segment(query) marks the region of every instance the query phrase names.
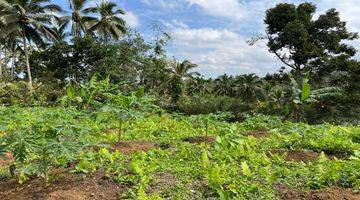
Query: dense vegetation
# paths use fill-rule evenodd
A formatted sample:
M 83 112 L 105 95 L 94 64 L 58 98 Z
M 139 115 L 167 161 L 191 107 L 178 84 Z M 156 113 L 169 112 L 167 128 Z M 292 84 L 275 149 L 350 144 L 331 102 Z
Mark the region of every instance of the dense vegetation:
M 152 27 L 154 41 L 145 41 L 139 33 L 127 27 L 121 16 L 125 13 L 113 3 L 104 1 L 96 7 L 87 7 L 87 1 L 73 0 L 69 2 L 70 10 L 65 12 L 61 7 L 44 1 L 12 1 L 2 0 L 1 7 L 0 63 L 1 91 L 1 104 L 16 104 L 18 100 L 28 105 L 53 105 L 62 94 L 66 85 L 87 82 L 96 74 L 100 79 L 110 78 L 111 83 L 117 85 L 124 94 L 143 87 L 146 93 L 157 96 L 160 107 L 187 114 L 203 114 L 217 112 L 233 112 L 235 119 L 242 119 L 244 115 L 257 113 L 275 115 L 298 121 L 313 123 L 331 122 L 336 123 L 357 123 L 359 118 L 359 61 L 352 59 L 357 51 L 346 42 L 359 38 L 358 34 L 347 31 L 346 23 L 341 20 L 337 11 L 332 8 L 314 20 L 315 5 L 306 2 L 297 6 L 291 4 L 281 4 L 267 11 L 265 22 L 267 26 L 266 35 L 254 38 L 248 41 L 250 46 L 259 40 L 268 40 L 269 51 L 279 58 L 284 64 L 279 73 L 272 74 L 262 77 L 252 74 L 230 76 L 225 74 L 213 79 L 205 78 L 196 72 L 197 65 L 187 61 L 180 62 L 167 58 L 165 48 L 171 37 L 157 24 Z M 315 93 L 311 102 L 294 102 L 299 89 L 303 88 L 302 79 L 307 79 L 311 90 L 322 91 L 322 95 Z M 295 87 L 285 67 L 289 69 L 297 83 Z M 298 107 L 302 107 L 303 111 L 299 114 Z M 29 81 L 29 88 L 23 81 Z
M 326 124 L 313 126 L 300 123 L 282 122 L 278 117 L 254 116 L 241 123 L 229 123 L 224 121 L 228 115 L 208 115 L 186 116 L 162 114 L 158 107 L 150 106 L 149 101 L 133 95 L 129 97 L 118 95 L 113 101 L 126 106 L 113 108 L 110 104 L 91 112 L 75 110 L 74 108 L 46 108 L 42 107 L 28 108 L 10 107 L 1 109 L 2 127 L 2 152 L 12 152 L 14 159 L 8 167 L 1 166 L 1 176 L 5 181 L 0 184 L 5 197 L 11 199 L 17 195 L 21 198 L 33 198 L 34 193 L 45 195 L 53 195 L 52 190 L 36 189 L 29 193 L 26 189 L 19 193 L 5 193 L 16 190 L 8 188 L 24 186 L 4 186 L 15 183 L 6 180 L 12 176 L 18 177 L 19 183 L 44 186 L 58 185 L 62 179 L 56 169 L 66 168 L 71 173 L 88 175 L 78 180 L 93 179 L 92 174 L 100 170 L 106 179 L 123 188 L 106 197 L 125 199 L 244 199 L 299 199 L 305 195 L 314 198 L 322 193 L 325 188 L 332 188 L 333 192 L 352 196 L 352 192 L 342 188 L 353 188 L 353 193 L 360 189 L 360 176 L 359 172 L 360 162 L 360 128 L 352 126 L 335 126 Z M 69 182 L 65 181 L 65 190 L 80 190 Z M 41 176 L 43 181 L 38 182 L 31 175 Z M 306 194 L 310 191 L 315 194 Z M 105 191 L 109 188 L 101 188 Z
M 347 42 L 358 38 L 358 33 L 350 33 L 334 8 L 315 19 L 316 6 L 310 3 L 296 5 L 283 3 L 266 11 L 266 34 L 249 40 L 249 46 L 261 40 L 266 40 L 269 49 L 285 66 L 280 68 L 279 72 L 261 77 L 254 74 L 231 76 L 224 74 L 214 79 L 204 77 L 196 71 L 197 65 L 186 60 L 180 62 L 167 57 L 166 46 L 172 37 L 158 25 L 152 25 L 154 41 L 146 41 L 140 33 L 127 27 L 122 17 L 125 12 L 114 3 L 105 1 L 94 7 L 88 7 L 87 0 L 68 0 L 70 10 L 65 12 L 62 7 L 45 0 L 0 0 L 0 194 L 6 199 L 50 198 L 93 199 L 326 199 L 324 193 L 337 199 L 348 198 L 359 198 L 360 184 L 360 127 L 360 62 L 354 59 L 357 50 Z

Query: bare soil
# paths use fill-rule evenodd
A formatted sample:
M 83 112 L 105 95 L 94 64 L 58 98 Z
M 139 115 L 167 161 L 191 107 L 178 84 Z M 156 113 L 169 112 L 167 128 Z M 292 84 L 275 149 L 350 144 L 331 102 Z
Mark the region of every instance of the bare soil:
M 124 141 L 122 142 L 114 143 L 110 149 L 114 151 L 117 150 L 125 154 L 132 154 L 132 153 L 144 151 L 145 152 L 150 150 L 156 148 L 155 144 L 145 141 Z
M 278 192 L 279 197 L 283 200 L 360 200 L 360 194 L 354 194 L 351 189 L 348 189 L 336 187 L 321 189 L 306 191 L 304 191 L 299 189 L 289 188 L 285 185 L 281 184 L 276 184 L 275 188 Z
M 256 138 L 261 138 L 268 137 L 269 135 L 269 134 L 268 130 L 264 129 L 259 129 L 261 130 L 248 131 L 243 134 L 246 136 L 252 136 Z
M 208 143 L 212 143 L 216 141 L 216 137 L 214 136 L 197 136 L 195 137 L 191 137 L 183 138 L 183 141 L 186 142 L 195 144 Z
M 51 185 L 47 187 L 44 186 L 43 179 L 39 178 L 35 178 L 26 182 L 21 186 L 16 179 L 12 179 L 0 182 L 0 196 L 2 200 L 20 200 L 25 199 L 48 200 L 105 200 L 114 200 L 118 199 L 125 189 L 121 186 L 110 180 L 105 177 L 103 172 L 98 172 L 94 174 L 71 174 L 66 172 L 62 172 L 56 175 L 57 179 L 51 183 Z
M 293 161 L 297 162 L 301 162 L 301 161 L 306 163 L 316 161 L 319 157 L 320 153 L 315 152 L 310 150 L 291 150 L 287 151 L 283 150 L 273 150 L 269 152 L 270 155 L 277 154 L 282 154 L 286 153 L 286 155 L 285 160 L 289 162 Z M 339 159 L 344 158 L 343 156 L 339 155 L 326 155 L 328 159 L 332 159 L 339 158 Z
M 171 188 L 179 184 L 180 184 L 180 182 L 172 173 L 168 172 L 161 172 L 156 173 L 152 176 L 156 177 L 156 183 L 149 185 L 147 192 L 148 194 L 159 193 L 164 188 Z

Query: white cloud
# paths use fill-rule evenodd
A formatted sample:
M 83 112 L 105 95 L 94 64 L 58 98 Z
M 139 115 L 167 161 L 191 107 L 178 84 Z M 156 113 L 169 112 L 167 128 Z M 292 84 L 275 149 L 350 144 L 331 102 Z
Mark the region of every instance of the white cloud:
M 160 7 L 160 8 L 169 10 L 178 9 L 182 6 L 183 3 L 182 0 L 141 0 L 142 3 L 147 5 L 149 6 L 153 6 Z
M 188 26 L 184 23 L 178 20 L 172 19 L 174 20 L 172 20 L 169 22 L 163 21 L 163 23 L 167 28 L 173 30 L 171 29 L 182 28 L 188 28 Z
M 284 2 L 288 2 L 291 0 L 227 0 L 184 0 L 191 6 L 198 5 L 202 10 L 202 11 L 217 18 L 226 19 L 222 22 L 233 30 L 239 30 L 244 31 L 250 33 L 255 33 L 264 32 L 265 28 L 263 21 L 267 9 L 274 6 L 279 3 Z
M 173 43 L 169 52 L 179 59 L 187 59 L 199 65 L 198 71 L 207 76 L 217 76 L 224 73 L 231 74 L 254 73 L 260 75 L 264 75 L 269 72 L 274 72 L 278 70 L 281 65 L 268 51 L 265 43 L 259 43 L 252 47 L 247 45 L 246 38 L 236 33 L 226 29 L 222 30 L 207 28 L 203 28 L 195 29 L 179 27 L 171 30 L 171 34 L 173 38 Z
M 187 0 L 187 1 L 191 7 L 191 5 L 197 5 L 204 9 L 203 10 L 212 15 L 223 17 L 230 18 L 238 20 L 242 19 L 244 16 L 244 7 L 240 4 L 238 0 Z
M 137 15 L 130 11 L 127 11 L 123 17 L 126 22 L 126 24 L 132 28 L 135 28 L 139 26 L 140 22 L 137 16 Z
M 248 1 L 232 0 L 186 0 L 190 6 L 195 5 L 200 7 L 207 13 L 214 16 L 220 17 L 224 17 L 230 19 L 231 21 L 235 21 L 239 22 L 239 20 L 250 20 L 257 19 L 258 21 L 262 21 L 265 14 L 266 9 L 270 7 L 274 6 L 278 3 L 283 2 L 287 2 L 290 0 L 252 0 Z

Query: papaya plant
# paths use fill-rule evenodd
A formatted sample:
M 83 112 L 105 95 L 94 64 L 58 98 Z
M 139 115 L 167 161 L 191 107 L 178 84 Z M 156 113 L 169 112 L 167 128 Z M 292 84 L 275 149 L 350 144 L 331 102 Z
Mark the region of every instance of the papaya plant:
M 157 113 L 160 109 L 152 104 L 151 100 L 144 98 L 144 89 L 140 87 L 140 89 L 128 95 L 124 95 L 120 93 L 115 94 L 107 93 L 106 96 L 107 100 L 103 106 L 99 109 L 100 113 L 105 114 L 105 118 L 111 118 L 117 121 L 118 137 L 118 142 L 120 142 L 121 136 L 125 130 L 123 127 L 126 122 L 131 122 L 131 120 L 142 117 L 146 113 L 152 113 L 150 112 Z
M 24 115 L 18 115 L 22 118 L 17 117 L 10 119 L 6 122 L 5 130 L 8 134 L 0 138 L 0 142 L 5 148 L 0 149 L 0 152 L 10 152 L 13 156 L 15 160 L 16 171 L 19 175 L 19 182 L 21 183 L 27 180 L 28 175 L 36 175 L 44 179 L 44 185 L 49 185 L 50 175 L 53 169 L 57 167 L 66 165 L 67 162 L 74 159 L 76 154 L 82 150 L 87 144 L 86 138 L 85 134 L 89 134 L 93 132 L 86 126 L 82 125 L 81 120 L 80 113 L 74 110 L 50 109 L 44 109 L 42 110 L 28 110 L 36 114 Z

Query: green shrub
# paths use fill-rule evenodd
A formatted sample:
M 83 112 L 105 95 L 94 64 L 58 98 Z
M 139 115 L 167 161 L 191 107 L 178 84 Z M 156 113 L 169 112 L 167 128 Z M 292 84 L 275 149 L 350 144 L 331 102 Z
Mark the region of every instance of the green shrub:
M 51 84 L 47 84 L 37 83 L 33 84 L 33 89 L 31 92 L 27 82 L 23 81 L 17 82 L 0 82 L 0 105 L 20 105 L 24 106 L 45 105 L 50 105 L 55 103 L 57 98 L 62 94 L 62 90 L 58 83 Z
M 178 108 L 179 112 L 190 115 L 193 114 L 204 114 L 224 112 L 231 112 L 235 114 L 246 112 L 250 112 L 253 108 L 253 104 L 244 103 L 241 99 L 224 96 L 204 95 L 197 95 L 190 97 L 181 99 L 178 104 Z

